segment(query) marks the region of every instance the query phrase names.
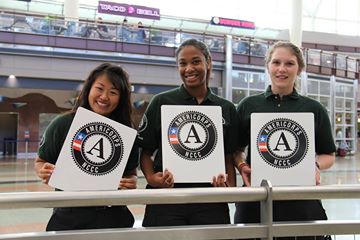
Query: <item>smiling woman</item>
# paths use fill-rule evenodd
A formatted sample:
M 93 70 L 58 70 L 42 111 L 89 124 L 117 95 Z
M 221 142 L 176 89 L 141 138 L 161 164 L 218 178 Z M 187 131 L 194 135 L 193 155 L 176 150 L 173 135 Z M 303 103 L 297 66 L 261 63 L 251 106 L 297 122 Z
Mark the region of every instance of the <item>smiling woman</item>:
M 175 54 L 179 73 L 182 83 L 178 88 L 165 92 L 157 94 L 152 100 L 145 112 L 142 126 L 139 132 L 139 144 L 142 148 L 140 160 L 143 173 L 148 183 L 147 189 L 160 188 L 208 187 L 226 187 L 235 185 L 235 175 L 232 158 L 232 154 L 235 150 L 237 140 L 235 136 L 237 124 L 234 104 L 212 93 L 208 85 L 212 68 L 212 62 L 209 49 L 204 43 L 195 39 L 188 39 L 181 44 Z M 180 182 L 169 169 L 163 169 L 163 161 L 166 157 L 161 144 L 161 109 L 166 105 L 185 105 L 206 106 L 221 106 L 223 125 L 224 152 L 226 175 L 220 173 L 216 176 L 210 177 L 209 182 Z M 185 204 L 147 205 L 143 222 L 143 226 L 166 226 L 212 224 L 225 224 L 230 223 L 228 203 L 202 203 L 200 204 Z M 216 137 L 210 119 L 196 112 L 188 112 L 179 114 L 170 125 L 169 141 L 173 150 L 188 160 L 200 159 L 210 153 Z M 207 132 L 212 140 L 201 142 L 200 139 L 205 137 Z M 168 156 L 166 160 L 176 161 Z M 181 132 L 190 133 L 185 137 Z M 153 161 L 152 157 L 154 152 L 157 152 Z M 191 137 L 195 142 L 188 141 Z M 191 123 L 191 127 L 185 123 Z
M 266 64 L 271 80 L 271 84 L 266 91 L 260 94 L 248 97 L 242 100 L 237 107 L 238 116 L 240 121 L 239 132 L 239 145 L 240 153 L 237 155 L 235 164 L 243 178 L 244 186 L 250 186 L 251 176 L 255 175 L 252 171 L 251 166 L 251 162 L 257 160 L 250 157 L 251 149 L 256 149 L 256 144 L 251 144 L 250 139 L 250 131 L 253 131 L 252 123 L 250 116 L 254 113 L 312 113 L 314 117 L 313 123 L 315 131 L 315 149 L 316 155 L 313 160 L 313 175 L 305 176 L 318 185 L 320 184 L 320 170 L 327 169 L 333 165 L 335 158 L 335 147 L 329 118 L 325 108 L 319 102 L 304 96 L 299 95 L 294 87 L 298 76 L 305 67 L 303 56 L 300 48 L 289 42 L 276 42 L 269 50 L 266 57 Z M 288 201 L 274 201 L 274 221 L 295 221 L 326 220 L 327 216 L 320 200 L 290 200 Z M 258 203 L 250 202 L 240 202 L 236 204 L 236 211 L 234 219 L 235 223 L 256 223 L 260 221 L 260 207 Z M 287 120 L 283 121 L 275 119 L 263 128 L 262 136 L 266 137 L 271 135 L 275 136 L 276 129 L 289 128 L 281 133 L 293 131 L 295 136 L 300 139 L 299 141 L 304 138 L 303 130 L 295 124 Z M 273 165 L 282 166 L 287 165 L 288 161 L 279 161 L 277 157 L 289 156 L 272 154 L 276 157 L 271 156 Z M 272 144 L 265 141 L 260 141 L 264 148 L 264 154 L 268 154 L 268 147 Z M 287 149 L 290 142 L 295 142 L 294 137 L 290 137 L 288 142 L 282 142 Z M 296 154 L 301 154 L 306 153 L 304 149 L 300 148 Z M 284 135 L 278 135 L 277 139 L 284 139 Z M 245 163 L 245 148 L 248 147 L 247 154 Z M 324 239 L 324 236 L 317 236 L 316 239 Z M 313 236 L 307 239 L 315 239 Z M 276 171 L 267 169 L 265 171 Z
M 131 120 L 130 87 L 128 75 L 122 68 L 108 63 L 104 63 L 94 69 L 85 81 L 84 86 L 72 111 L 71 112 L 60 116 L 51 122 L 42 138 L 38 152 L 38 156 L 35 162 L 35 170 L 39 178 L 47 185 L 56 165 L 59 154 L 78 108 L 82 107 L 109 118 L 132 128 Z M 47 226 L 47 231 L 90 229 L 128 227 L 132 227 L 134 223 L 134 217 L 126 206 L 105 206 L 103 207 L 87 207 L 55 208 Z M 138 158 L 136 145 L 134 145 L 125 168 L 125 171 L 119 183 L 119 189 L 131 189 L 136 188 L 137 181 L 136 172 L 136 168 L 138 165 Z M 77 143 L 82 141 L 83 137 L 83 133 L 95 131 L 105 133 L 106 138 L 99 140 L 99 144 L 103 144 L 103 141 L 114 140 L 114 142 L 120 141 L 109 127 L 93 124 L 84 129 L 74 141 L 74 149 L 78 147 Z M 82 165 L 86 170 L 92 172 L 98 172 L 98 166 L 88 165 Z M 99 159 L 91 158 L 92 162 L 96 162 Z M 82 152 L 76 151 L 79 155 L 82 159 Z M 98 157 L 103 158 L 102 152 Z

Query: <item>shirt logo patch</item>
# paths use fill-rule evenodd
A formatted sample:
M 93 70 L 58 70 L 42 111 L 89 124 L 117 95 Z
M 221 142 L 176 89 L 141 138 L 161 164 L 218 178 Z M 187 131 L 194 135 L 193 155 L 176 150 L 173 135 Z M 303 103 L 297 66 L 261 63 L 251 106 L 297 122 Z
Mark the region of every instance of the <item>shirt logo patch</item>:
M 148 124 L 148 122 L 146 114 L 144 114 L 139 124 L 138 131 L 139 133 L 145 130 Z
M 182 158 L 187 160 L 196 161 L 200 160 L 205 158 L 211 154 L 215 148 L 217 143 L 217 137 L 218 139 L 216 128 L 214 124 L 209 117 L 204 114 L 200 112 L 192 111 L 188 111 L 179 114 L 172 120 L 168 129 L 168 142 L 176 154 Z
M 294 166 L 300 163 L 304 158 L 308 150 L 309 146 L 309 141 L 307 136 L 301 125 L 294 121 L 289 119 L 284 118 L 280 118 L 271 121 L 265 124 L 258 134 L 256 147 L 260 155 L 265 162 L 270 165 L 277 168 L 289 168 Z
M 118 132 L 114 128 L 107 124 L 99 122 L 90 123 L 80 128 L 75 134 L 71 143 L 71 154 L 77 166 L 83 171 L 91 175 L 104 175 L 111 172 L 119 165 L 122 160 L 124 149 L 122 140 Z

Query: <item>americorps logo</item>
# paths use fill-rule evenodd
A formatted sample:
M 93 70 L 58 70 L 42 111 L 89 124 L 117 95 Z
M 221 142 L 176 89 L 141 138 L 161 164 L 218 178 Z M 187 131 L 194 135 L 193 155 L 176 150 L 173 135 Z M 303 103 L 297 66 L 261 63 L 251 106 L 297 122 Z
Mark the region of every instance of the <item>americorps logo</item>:
M 216 147 L 218 137 L 215 125 L 208 116 L 200 112 L 194 111 L 188 111 L 179 114 L 173 118 L 169 126 L 168 131 L 168 142 L 175 153 L 182 158 L 187 160 L 196 161 L 203 159 L 210 155 Z
M 123 142 L 120 135 L 114 128 L 107 124 L 99 122 L 90 123 L 80 128 L 75 134 L 71 143 L 71 154 L 77 166 L 83 171 L 91 175 L 104 175 L 111 172 L 119 165 L 122 160 L 124 149 Z
M 284 118 L 279 118 L 266 123 L 261 129 L 258 135 L 257 140 L 257 149 L 260 155 L 265 162 L 274 167 L 279 168 L 289 168 L 294 166 L 298 164 L 303 160 L 307 153 L 309 146 L 309 142 L 308 137 L 302 126 L 295 121 L 290 119 Z

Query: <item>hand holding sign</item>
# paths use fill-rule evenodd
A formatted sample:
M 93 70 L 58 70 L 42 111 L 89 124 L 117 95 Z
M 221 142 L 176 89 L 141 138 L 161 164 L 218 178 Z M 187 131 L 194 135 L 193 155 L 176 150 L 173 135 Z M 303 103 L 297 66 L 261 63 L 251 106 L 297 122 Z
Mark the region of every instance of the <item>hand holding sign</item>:
M 161 107 L 162 135 L 162 143 L 163 167 L 168 169 L 172 172 L 175 182 L 213 182 L 213 176 L 218 176 L 220 173 L 225 174 L 225 165 L 223 139 L 222 116 L 221 107 L 217 106 L 170 106 L 164 105 Z

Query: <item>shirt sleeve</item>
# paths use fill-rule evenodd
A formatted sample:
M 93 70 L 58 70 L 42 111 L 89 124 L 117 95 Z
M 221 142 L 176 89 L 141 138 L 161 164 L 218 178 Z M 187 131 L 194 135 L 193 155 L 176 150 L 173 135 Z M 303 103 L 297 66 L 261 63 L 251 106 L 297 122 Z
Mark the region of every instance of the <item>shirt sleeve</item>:
M 152 151 L 154 151 L 158 148 L 161 141 L 161 117 L 160 108 L 161 106 L 159 98 L 155 96 L 150 103 L 147 108 L 143 116 L 142 122 L 139 127 L 138 136 L 138 141 L 139 147 Z
M 238 147 L 238 125 L 239 125 L 235 107 L 231 102 L 230 107 L 227 107 L 228 111 L 227 115 L 229 116 L 227 120 L 228 122 L 229 123 L 225 123 L 224 142 L 225 150 L 225 154 L 231 154 L 235 152 Z
M 238 126 L 237 130 L 238 136 L 238 145 L 241 149 L 249 145 L 250 139 L 250 116 L 248 112 L 246 110 L 246 105 L 247 105 L 243 99 L 238 105 L 236 110 L 237 114 L 237 118 Z
M 325 108 L 320 104 L 319 105 L 319 109 L 317 113 L 317 117 L 315 125 L 315 150 L 317 154 L 327 154 L 332 153 L 336 151 L 336 147 L 334 141 L 333 135 L 332 134 L 332 130 L 329 117 L 327 112 Z
M 38 156 L 42 159 L 50 163 L 55 164 L 59 155 L 72 121 L 66 121 L 66 116 L 62 115 L 62 116 L 56 118 L 50 123 L 41 139 L 40 146 L 38 150 Z
M 130 153 L 129 158 L 126 165 L 125 170 L 125 171 L 129 171 L 134 169 L 138 167 L 139 163 L 139 152 L 138 141 L 139 140 L 135 139 L 133 146 Z

